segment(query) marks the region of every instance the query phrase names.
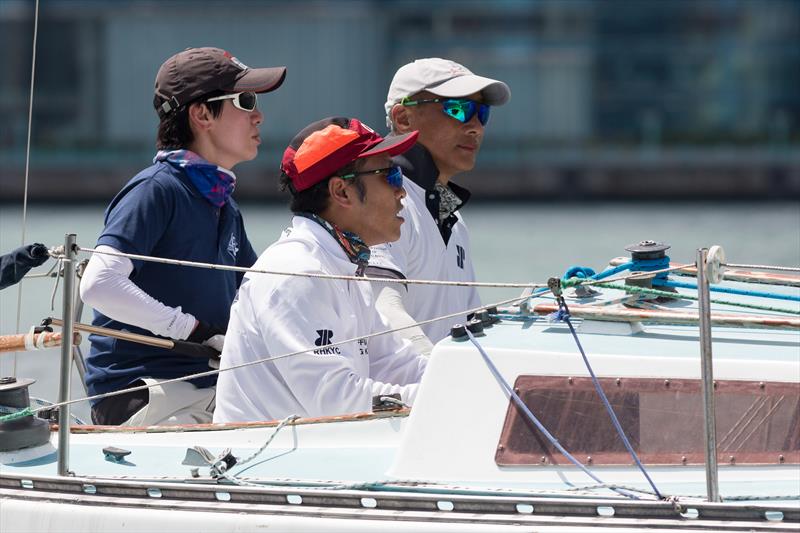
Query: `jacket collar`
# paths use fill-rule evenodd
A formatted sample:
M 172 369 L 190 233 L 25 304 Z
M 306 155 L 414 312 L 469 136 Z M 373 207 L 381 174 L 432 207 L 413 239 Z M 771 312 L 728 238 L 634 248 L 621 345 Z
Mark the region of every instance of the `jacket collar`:
M 436 165 L 430 152 L 422 145 L 417 142 L 413 147 L 403 154 L 396 157 L 392 160 L 402 168 L 404 176 L 412 181 L 426 191 L 430 191 L 434 189 L 439 173 L 438 167 Z M 467 189 L 458 185 L 452 181 L 449 181 L 448 186 L 459 198 L 462 202 L 459 209 L 465 205 L 471 196 L 471 192 Z M 438 202 L 437 204 L 437 215 L 432 215 L 436 220 L 438 217 Z

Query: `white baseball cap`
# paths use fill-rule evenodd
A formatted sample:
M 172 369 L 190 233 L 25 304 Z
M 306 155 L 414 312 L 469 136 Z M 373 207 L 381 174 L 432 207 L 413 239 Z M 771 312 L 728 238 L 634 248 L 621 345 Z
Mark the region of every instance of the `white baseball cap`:
M 416 60 L 401 67 L 396 73 L 389 87 L 385 109 L 388 124 L 391 128 L 391 109 L 405 98 L 423 91 L 427 91 L 438 96 L 453 98 L 464 97 L 481 91 L 485 104 L 497 106 L 505 104 L 510 98 L 511 94 L 510 88 L 504 82 L 476 75 L 462 65 L 450 60 L 438 58 L 426 58 Z

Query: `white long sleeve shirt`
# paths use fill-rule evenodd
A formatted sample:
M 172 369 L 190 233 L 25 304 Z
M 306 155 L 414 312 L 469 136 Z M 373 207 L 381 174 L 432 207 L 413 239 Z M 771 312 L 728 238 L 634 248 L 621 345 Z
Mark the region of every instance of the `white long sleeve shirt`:
M 98 254 L 94 254 L 90 260 L 81 279 L 80 290 L 81 299 L 88 305 L 114 320 L 146 329 L 158 335 L 183 341 L 191 334 L 196 324 L 195 316 L 182 311 L 181 307 L 170 307 L 147 294 L 129 278 L 134 268 L 132 261 L 126 257 Z M 120 252 L 110 246 L 99 245 L 97 251 Z
M 214 422 L 254 421 L 279 419 L 294 414 L 305 418 L 371 411 L 373 396 L 400 393 L 403 402 L 412 404 L 428 359 L 413 353 L 410 342 L 395 334 L 382 335 L 333 347 L 324 347 L 329 344 L 389 329 L 375 309 L 372 288 L 367 282 L 250 273 L 245 276 L 232 309 L 221 364 L 223 370 L 243 363 L 300 351 L 304 353 L 222 373 L 219 377 Z M 316 273 L 353 276 L 356 268 L 332 236 L 316 222 L 303 217 L 294 217 L 291 228 L 261 255 L 253 268 L 283 272 Z
M 401 236 L 398 241 L 371 247 L 370 265 L 389 269 L 400 273 L 407 279 L 439 280 L 444 281 L 476 281 L 468 232 L 460 212 L 456 213 L 458 220 L 453 226 L 449 241 L 445 244 L 434 220 L 426 207 L 425 190 L 410 179 L 404 178 L 404 185 L 407 195 L 403 200 L 404 207 L 400 214 L 405 220 L 401 228 Z M 476 287 L 410 284 L 403 299 L 408 314 L 417 321 L 423 321 L 481 306 Z M 467 313 L 460 317 L 441 320 L 421 326 L 428 338 L 435 343 L 448 336 L 453 323 L 465 323 Z

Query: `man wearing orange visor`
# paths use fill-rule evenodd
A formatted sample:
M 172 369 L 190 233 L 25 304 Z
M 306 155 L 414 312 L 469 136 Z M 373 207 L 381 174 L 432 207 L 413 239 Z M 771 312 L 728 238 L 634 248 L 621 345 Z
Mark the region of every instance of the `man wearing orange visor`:
M 391 158 L 406 151 L 416 142 L 416 131 L 384 139 L 357 119 L 338 117 L 315 122 L 299 132 L 285 151 L 281 167 L 282 188 L 291 194 L 292 226 L 260 256 L 253 269 L 294 273 L 290 275 L 247 273 L 234 303 L 222 360 L 221 370 L 264 359 L 271 360 L 220 374 L 214 422 L 270 420 L 289 416 L 314 417 L 371 411 L 373 398 L 397 393 L 406 404 L 412 404 L 427 360 L 412 351 L 411 344 L 394 334 L 370 335 L 389 329 L 375 309 L 371 284 L 351 279 L 323 279 L 317 275 L 362 276 L 370 256 L 370 246 L 398 240 L 403 219 L 399 215 L 405 194 L 400 169 L 392 165 Z

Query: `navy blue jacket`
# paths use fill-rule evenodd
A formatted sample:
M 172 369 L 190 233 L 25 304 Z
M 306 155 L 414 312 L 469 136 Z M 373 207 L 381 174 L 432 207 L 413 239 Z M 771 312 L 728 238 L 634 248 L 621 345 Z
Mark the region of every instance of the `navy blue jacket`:
M 249 267 L 253 265 L 257 257 L 246 235 L 241 214 L 236 203 L 230 198 L 220 209 L 213 206 L 198 191 L 183 171 L 165 162 L 158 162 L 136 175 L 112 201 L 106 212 L 104 229 L 96 244 L 110 246 L 122 252 L 199 262 Z M 227 328 L 230 308 L 243 275 L 238 273 L 133 260 L 134 269 L 129 279 L 142 290 L 167 306 L 178 307 L 200 320 L 223 329 Z M 92 346 L 86 362 L 86 381 L 90 395 L 118 390 L 143 377 L 169 379 L 209 370 L 208 360 L 185 356 L 163 349 L 97 335 L 89 335 Z M 154 334 L 140 328 L 113 320 L 95 310 L 94 325 L 148 335 Z M 207 387 L 216 384 L 216 375 L 192 381 L 196 386 Z

